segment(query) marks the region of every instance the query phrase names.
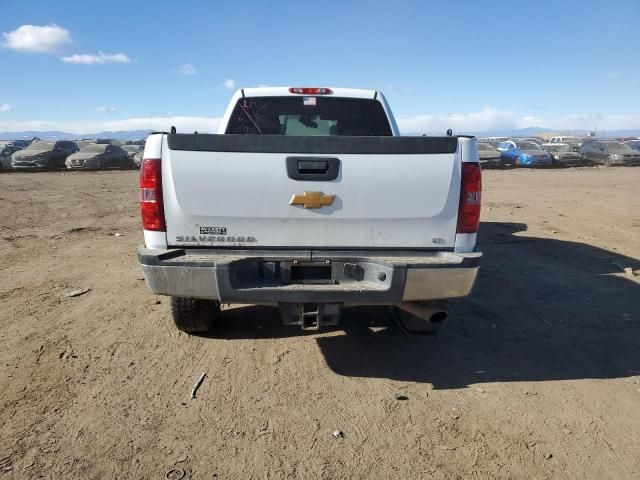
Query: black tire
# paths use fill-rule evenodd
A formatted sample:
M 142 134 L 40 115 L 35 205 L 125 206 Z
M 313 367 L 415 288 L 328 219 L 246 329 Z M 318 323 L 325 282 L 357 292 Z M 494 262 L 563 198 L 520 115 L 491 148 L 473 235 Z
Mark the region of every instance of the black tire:
M 205 333 L 209 331 L 219 310 L 220 306 L 219 302 L 212 300 L 197 299 L 189 298 L 171 297 L 171 311 L 174 322 L 177 328 L 181 331 L 188 333 Z
M 604 158 L 604 166 L 607 167 L 611 167 L 612 165 L 612 160 L 610 156 L 608 155 L 607 154 Z

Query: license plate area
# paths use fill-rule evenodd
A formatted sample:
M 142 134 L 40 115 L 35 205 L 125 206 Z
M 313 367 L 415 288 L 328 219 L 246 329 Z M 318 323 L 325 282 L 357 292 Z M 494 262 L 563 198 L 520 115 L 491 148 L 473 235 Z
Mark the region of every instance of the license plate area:
M 329 284 L 333 283 L 332 266 L 329 264 L 292 264 L 289 268 L 290 275 L 289 282 L 292 284 Z
M 232 285 L 236 288 L 245 288 L 268 287 L 305 284 L 328 285 L 339 283 L 339 275 L 336 271 L 338 264 L 329 261 L 317 262 L 300 262 L 296 260 L 279 260 L 253 259 L 244 261 L 234 262 L 230 265 L 230 277 Z
M 385 290 L 390 287 L 393 276 L 393 268 L 389 265 L 365 261 L 336 259 L 324 259 L 320 261 L 309 261 L 256 258 L 237 260 L 229 263 L 227 268 L 222 269 L 228 271 L 228 280 L 231 287 L 238 290 L 262 288 L 289 288 L 294 289 L 300 286 L 307 285 L 325 289 L 331 286 L 342 287 L 354 287 L 360 284 L 362 288 L 379 289 Z

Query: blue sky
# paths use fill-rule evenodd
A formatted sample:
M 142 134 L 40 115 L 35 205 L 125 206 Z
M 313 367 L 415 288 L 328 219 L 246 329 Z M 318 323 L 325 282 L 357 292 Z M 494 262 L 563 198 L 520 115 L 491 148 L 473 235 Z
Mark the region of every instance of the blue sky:
M 220 2 L 204 1 L 112 1 L 104 2 L 1 0 L 0 32 L 2 73 L 0 77 L 0 130 L 61 129 L 82 133 L 99 127 L 134 128 L 148 123 L 154 129 L 179 117 L 194 117 L 183 121 L 208 128 L 222 114 L 234 86 L 279 85 L 307 85 L 375 88 L 384 92 L 404 130 L 439 130 L 448 126 L 469 131 L 537 125 L 552 128 L 640 128 L 640 0 L 538 2 L 458 1 L 331 2 L 269 1 Z M 28 29 L 54 25 L 53 30 Z

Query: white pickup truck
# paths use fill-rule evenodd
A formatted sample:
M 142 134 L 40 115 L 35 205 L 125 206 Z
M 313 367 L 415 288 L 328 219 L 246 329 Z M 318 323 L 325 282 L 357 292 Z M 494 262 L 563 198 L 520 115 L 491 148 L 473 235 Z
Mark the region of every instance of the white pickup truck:
M 342 307 L 361 305 L 387 305 L 410 331 L 431 332 L 446 316 L 446 299 L 468 295 L 473 287 L 482 254 L 475 249 L 480 212 L 481 176 L 475 138 L 461 136 L 401 137 L 389 106 L 381 92 L 361 89 L 287 87 L 240 89 L 234 94 L 215 134 L 153 133 L 147 140 L 140 171 L 140 201 L 145 241 L 138 254 L 147 285 L 156 294 L 172 296 L 172 314 L 178 329 L 190 333 L 205 332 L 220 313 L 220 303 L 278 305 L 284 323 L 311 329 L 337 324 Z

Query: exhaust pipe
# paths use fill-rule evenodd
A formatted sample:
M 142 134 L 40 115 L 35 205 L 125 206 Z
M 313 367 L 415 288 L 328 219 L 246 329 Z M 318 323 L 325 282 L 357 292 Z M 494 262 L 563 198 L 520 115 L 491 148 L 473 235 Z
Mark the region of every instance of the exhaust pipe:
M 429 319 L 430 322 L 436 324 L 440 323 L 447 319 L 448 315 L 449 314 L 445 311 L 438 311 L 440 312 L 435 312 Z
M 438 324 L 444 321 L 448 316 L 446 309 L 447 305 L 447 301 L 437 301 L 433 302 L 404 302 L 399 305 L 400 308 L 411 314 L 424 320 L 426 320 L 434 324 Z
M 409 334 L 416 335 L 435 335 L 440 325 L 448 316 L 446 309 L 447 301 L 436 301 L 434 302 L 404 302 L 396 307 L 394 316 L 402 330 Z

